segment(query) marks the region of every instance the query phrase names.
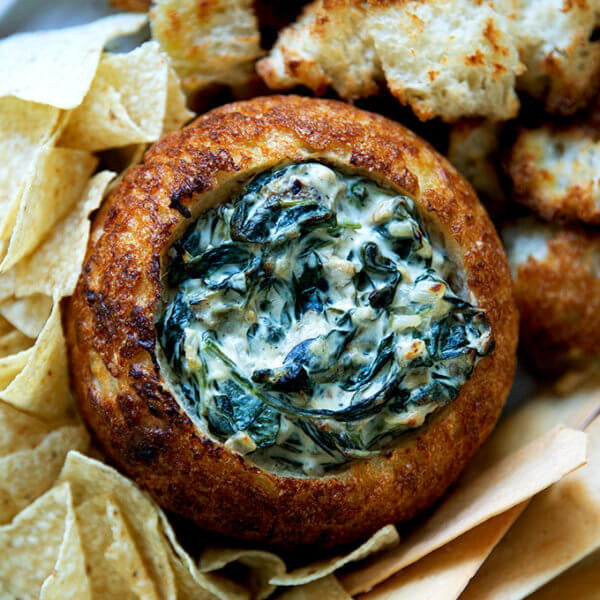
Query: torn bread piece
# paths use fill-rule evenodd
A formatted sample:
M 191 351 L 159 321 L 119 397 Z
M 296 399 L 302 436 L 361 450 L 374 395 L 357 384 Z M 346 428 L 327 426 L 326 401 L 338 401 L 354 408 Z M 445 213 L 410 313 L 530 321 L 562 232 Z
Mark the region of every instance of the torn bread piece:
M 586 105 L 600 84 L 600 42 L 591 40 L 594 30 L 600 23 L 600 6 L 592 0 L 573 1 L 569 0 L 496 0 L 489 2 L 497 11 L 506 15 L 513 24 L 513 34 L 526 70 L 518 81 L 518 88 L 543 101 L 548 113 L 571 114 Z
M 149 15 L 153 38 L 157 40 L 170 57 L 185 90 L 194 91 L 216 83 L 234 87 L 243 85 L 254 76 L 254 62 L 261 53 L 258 26 L 251 0 L 216 0 L 209 2 L 194 0 L 157 0 Z
M 600 237 L 594 233 L 575 228 L 563 229 L 536 221 L 532 218 L 525 218 L 505 228 L 503 234 L 508 258 L 513 271 L 515 295 L 520 314 L 521 344 L 539 370 L 557 375 L 566 367 L 575 366 L 591 360 L 598 361 L 600 354 L 597 341 L 600 337 Z
M 300 19 L 282 32 L 270 55 L 258 63 L 257 70 L 271 88 L 282 89 L 302 84 L 321 94 L 329 85 L 346 100 L 375 94 L 378 89 L 378 82 L 386 82 L 393 94 L 404 104 L 409 104 L 421 120 L 439 117 L 449 122 L 465 116 L 486 116 L 493 119 L 507 119 L 515 115 L 519 105 L 514 89 L 516 77 L 522 70 L 517 50 L 512 41 L 510 22 L 490 7 L 467 0 L 436 0 L 429 3 L 392 1 L 370 5 L 356 0 L 317 0 L 306 7 Z
M 500 164 L 500 136 L 502 132 L 502 123 L 485 120 L 466 119 L 456 122 L 450 131 L 447 158 L 472 185 L 494 221 L 500 220 L 505 216 L 510 201 L 502 185 L 502 174 Z
M 600 129 L 586 124 L 575 124 L 561 128 L 545 123 L 541 128 L 521 131 L 507 161 L 507 171 L 513 182 L 513 192 L 516 200 L 526 205 L 546 220 L 562 219 L 596 225 L 600 223 L 600 182 L 598 178 L 600 167 Z

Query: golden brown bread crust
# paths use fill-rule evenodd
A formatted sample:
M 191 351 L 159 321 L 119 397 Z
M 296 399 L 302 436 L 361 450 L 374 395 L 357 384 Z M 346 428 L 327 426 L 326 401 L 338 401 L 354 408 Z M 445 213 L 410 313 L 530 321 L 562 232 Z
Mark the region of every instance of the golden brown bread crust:
M 95 218 L 89 250 L 67 320 L 72 380 L 82 413 L 109 458 L 151 492 L 163 506 L 194 520 L 207 530 L 257 543 L 288 548 L 305 544 L 334 545 L 364 538 L 382 525 L 410 518 L 436 500 L 457 476 L 495 424 L 514 375 L 517 322 L 508 267 L 498 236 L 468 183 L 422 140 L 398 124 L 339 102 L 288 96 L 275 96 L 227 105 L 205 114 L 185 129 L 166 136 L 147 153 L 144 164 L 130 170 Z M 494 327 L 496 349 L 482 360 L 450 408 L 436 415 L 429 424 L 404 438 L 398 447 L 371 460 L 354 462 L 336 474 L 318 478 L 280 477 L 262 470 L 197 432 L 172 396 L 158 370 L 154 321 L 161 302 L 161 254 L 190 219 L 184 216 L 199 212 L 210 190 L 244 178 L 245 172 L 265 169 L 284 160 L 312 157 L 343 163 L 411 194 L 425 215 L 437 220 L 461 250 L 468 284 Z
M 557 230 L 547 243 L 547 253 L 542 260 L 530 256 L 523 262 L 515 266 L 516 274 L 514 284 L 517 303 L 521 316 L 521 343 L 540 371 L 556 375 L 569 366 L 575 366 L 583 361 L 600 357 L 600 276 L 597 271 L 600 254 L 600 234 L 575 228 Z
M 600 190 L 598 184 L 598 174 L 600 151 L 600 128 L 592 120 L 588 123 L 575 122 L 567 126 L 558 127 L 549 123 L 537 129 L 522 129 L 507 159 L 506 170 L 512 181 L 515 200 L 525 205 L 547 221 L 561 220 L 596 225 L 600 225 Z

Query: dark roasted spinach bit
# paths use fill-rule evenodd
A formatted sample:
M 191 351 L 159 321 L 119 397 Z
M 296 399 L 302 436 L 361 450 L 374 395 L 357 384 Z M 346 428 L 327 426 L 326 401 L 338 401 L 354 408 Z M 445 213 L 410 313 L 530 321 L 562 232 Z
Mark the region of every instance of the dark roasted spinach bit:
M 276 440 L 280 424 L 280 415 L 253 395 L 248 393 L 233 381 L 228 380 L 217 386 L 217 392 L 214 397 L 214 405 L 211 410 L 207 411 L 207 419 L 211 433 L 223 438 L 227 438 L 240 431 L 245 431 L 253 440 L 258 447 L 265 447 L 274 444 Z
M 298 321 L 307 310 L 313 310 L 317 312 L 322 312 L 326 301 L 326 294 L 328 287 L 327 279 L 325 279 L 321 260 L 317 252 L 311 251 L 299 256 L 295 271 L 299 271 L 299 276 L 293 274 L 292 278 L 296 300 L 295 303 L 295 316 Z
M 322 199 L 317 190 L 310 189 L 303 193 L 295 193 L 291 199 L 288 195 L 272 194 L 263 199 L 257 199 L 254 194 L 244 195 L 236 204 L 231 220 L 231 236 L 233 240 L 243 242 L 264 244 L 278 242 L 296 237 L 324 224 L 335 224 L 335 214 L 322 203 Z

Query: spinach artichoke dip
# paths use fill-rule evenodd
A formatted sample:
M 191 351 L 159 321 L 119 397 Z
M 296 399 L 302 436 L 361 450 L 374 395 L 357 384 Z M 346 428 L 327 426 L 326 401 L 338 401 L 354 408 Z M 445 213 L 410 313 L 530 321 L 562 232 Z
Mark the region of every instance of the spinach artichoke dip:
M 199 429 L 256 464 L 283 474 L 317 476 L 339 465 L 384 451 L 404 432 L 421 426 L 429 414 L 453 401 L 480 358 L 492 352 L 493 338 L 487 315 L 461 297 L 455 273 L 459 270 L 439 243 L 428 234 L 410 198 L 379 186 L 374 181 L 314 161 L 291 164 L 255 175 L 231 201 L 203 213 L 168 251 L 164 305 L 157 324 L 163 369 L 181 405 Z

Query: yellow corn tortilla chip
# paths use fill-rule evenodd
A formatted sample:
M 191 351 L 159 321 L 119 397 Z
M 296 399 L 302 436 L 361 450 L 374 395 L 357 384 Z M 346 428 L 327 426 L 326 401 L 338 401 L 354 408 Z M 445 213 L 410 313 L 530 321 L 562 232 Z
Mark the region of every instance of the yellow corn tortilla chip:
M 117 598 L 121 600 L 138 600 L 138 597 L 131 588 L 128 582 L 106 557 L 106 552 L 112 542 L 111 522 L 107 515 L 107 505 L 111 498 L 108 494 L 91 498 L 79 505 L 75 509 L 80 529 L 81 539 L 85 554 L 86 568 L 89 578 L 93 598 Z
M 86 570 L 85 557 L 78 525 L 74 511 L 71 504 L 67 513 L 64 537 L 59 551 L 57 560 L 51 573 L 44 581 L 41 588 L 39 600 L 92 600 L 90 582 Z
M 36 338 L 40 333 L 50 314 L 52 307 L 52 299 L 48 296 L 41 294 L 35 294 L 27 297 L 7 299 L 0 304 L 0 314 L 12 324 L 17 329 L 30 338 Z
M 112 541 L 105 551 L 105 558 L 122 577 L 138 597 L 147 600 L 159 599 L 156 587 L 148 575 L 146 568 L 119 508 L 115 502 L 108 499 L 106 505 L 106 516 L 111 529 Z
M 334 576 L 330 575 L 320 579 L 291 589 L 278 596 L 278 600 L 312 600 L 316 599 L 327 600 L 351 600 L 351 596 L 349 596 Z
M 56 563 L 65 532 L 69 511 L 71 510 L 69 486 L 62 486 L 50 490 L 43 496 L 25 509 L 9 524 L 0 527 L 0 577 L 5 593 L 10 598 L 34 599 L 38 597 L 42 586 L 47 577 L 51 574 Z
M 489 467 L 475 477 L 465 481 L 459 481 L 454 490 L 440 505 L 430 518 L 400 543 L 399 547 L 377 558 L 361 568 L 342 577 L 342 584 L 351 595 L 370 589 L 402 569 L 489 519 L 519 504 L 552 484 L 568 473 L 585 463 L 586 435 L 579 431 L 557 427 Z
M 158 43 L 151 41 L 126 54 L 103 54 L 90 89 L 82 104 L 72 112 L 59 143 L 63 146 L 93 151 L 155 141 L 165 130 L 165 123 L 172 129 L 178 128 L 193 115 L 185 109 L 185 101 L 177 82 L 169 72 L 169 57 L 161 51 Z
M 202 552 L 199 562 L 199 568 L 201 572 L 210 572 L 219 570 L 232 563 L 241 563 L 249 569 L 249 574 L 244 586 L 249 589 L 254 599 L 261 600 L 267 597 L 275 590 L 276 586 L 269 581 L 272 577 L 285 574 L 286 570 L 285 562 L 278 556 L 270 552 L 246 549 L 208 548 Z
M 147 22 L 144 15 L 113 15 L 85 25 L 57 30 L 17 34 L 0 41 L 0 96 L 15 96 L 22 99 L 49 105 L 64 109 L 76 108 L 82 101 L 89 88 L 96 71 L 101 52 L 106 42 L 119 36 L 137 32 Z
M 24 368 L 28 361 L 33 351 L 33 347 L 20 352 L 0 358 L 0 391 L 6 389 Z
M 180 596 L 184 600 L 212 600 L 216 597 L 220 600 L 250 600 L 250 592 L 242 586 L 221 575 L 213 573 L 207 574 L 201 572 L 187 552 L 183 549 L 177 540 L 170 523 L 161 510 L 159 514 L 165 537 L 168 541 L 170 553 L 170 561 L 174 571 Z
M 13 97 L 0 98 L 0 240 L 5 240 L 9 237 L 15 222 L 21 196 L 26 183 L 33 177 L 42 149 L 55 132 L 59 119 L 60 111 L 54 107 L 23 101 Z
M 25 449 L 31 449 L 38 445 L 50 430 L 51 425 L 37 418 L 18 410 L 11 405 L 0 402 L 0 431 L 3 433 L 0 436 L 0 457 Z
M 588 464 L 533 499 L 525 511 L 486 561 L 463 595 L 465 599 L 495 599 L 528 595 L 600 547 L 600 419 L 596 419 L 588 426 L 589 450 Z M 524 560 L 514 560 L 520 556 Z
M 563 600 L 566 598 L 571 598 L 579 600 L 597 600 L 600 595 L 600 551 L 596 551 L 561 575 L 551 581 L 543 587 L 528 597 L 528 600 Z
M 46 491 L 51 488 L 61 470 L 65 458 L 68 452 L 73 449 L 82 451 L 86 450 L 89 444 L 89 437 L 84 427 L 80 426 L 68 426 L 50 432 L 35 448 L 20 450 L 0 458 L 0 523 L 6 523 L 17 513 Z
M 102 171 L 94 176 L 88 183 L 81 199 L 68 216 L 57 224 L 46 239 L 34 253 L 20 261 L 10 270 L 0 275 L 0 300 L 13 296 L 21 297 L 38 293 L 53 297 L 57 299 L 72 294 L 78 279 L 87 246 L 90 230 L 89 214 L 99 206 L 107 186 L 116 174 L 109 171 Z
M 334 572 L 334 571 L 351 562 L 362 560 L 368 556 L 392 547 L 398 545 L 399 539 L 398 533 L 396 529 L 393 525 L 389 525 L 377 531 L 374 535 L 355 550 L 346 555 L 330 559 L 322 560 L 284 575 L 272 577 L 271 582 L 280 585 L 297 585 L 307 583 L 321 578 Z
M 91 503 L 92 508 L 86 509 L 94 512 L 96 520 L 106 520 L 106 502 L 100 505 L 94 504 L 95 500 L 109 493 L 118 504 L 128 524 L 132 536 L 152 579 L 156 582 L 161 599 L 175 596 L 175 580 L 169 561 L 166 541 L 162 533 L 162 525 L 159 521 L 158 514 L 159 509 L 155 503 L 130 480 L 126 478 L 110 467 L 76 452 L 69 452 L 58 482 L 68 482 L 71 486 L 76 511 L 85 503 Z M 82 536 L 85 540 L 91 534 L 88 529 L 87 533 L 82 531 Z M 107 536 L 111 535 L 109 527 L 106 531 Z
M 20 331 L 14 330 L 1 336 L 0 337 L 0 357 L 9 357 L 22 352 L 32 346 L 33 342 L 32 339 Z
M 74 411 L 74 402 L 70 391 L 67 367 L 66 346 L 61 325 L 60 306 L 56 302 L 50 316 L 34 345 L 25 367 L 5 389 L 0 392 L 0 399 L 43 419 L 71 421 Z
M 10 268 L 22 258 L 32 252 L 57 222 L 68 213 L 81 197 L 89 179 L 97 164 L 97 158 L 84 151 L 61 148 L 56 148 L 48 145 L 42 150 L 35 172 L 26 184 L 20 203 L 16 220 L 4 258 L 0 264 L 0 272 Z
M 480 567 L 482 563 L 525 507 L 526 503 L 522 503 L 503 513 L 490 519 L 404 569 L 371 591 L 361 596 L 361 600 L 414 600 L 421 598 L 456 599 Z
M 215 596 L 223 600 L 246 600 L 249 596 L 247 591 L 225 578 L 215 575 L 207 575 L 199 573 L 190 556 L 181 548 L 165 515 L 147 494 L 139 489 L 137 485 L 110 467 L 77 452 L 71 452 L 68 456 L 58 481 L 70 483 L 76 507 L 99 498 L 108 492 L 119 507 L 148 572 L 158 589 L 161 598 L 173 598 L 177 589 L 178 598 L 198 600 L 214 600 Z
M 286 573 L 286 566 L 283 560 L 273 553 L 263 551 L 242 549 L 208 548 L 202 553 L 199 564 L 201 572 L 209 572 L 219 570 L 234 562 L 240 563 L 249 569 L 250 575 L 245 585 L 252 591 L 252 597 L 260 599 L 265 598 L 278 586 L 300 586 L 323 578 L 351 562 L 361 560 L 370 555 L 389 548 L 398 544 L 399 538 L 396 528 L 392 525 L 388 525 L 377 532 L 369 539 L 353 551 L 344 555 L 324 559 Z

